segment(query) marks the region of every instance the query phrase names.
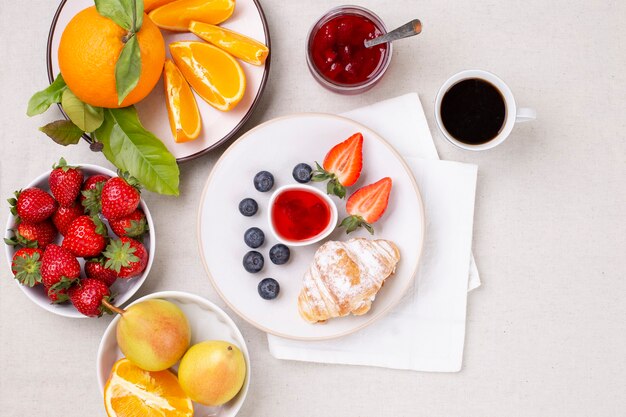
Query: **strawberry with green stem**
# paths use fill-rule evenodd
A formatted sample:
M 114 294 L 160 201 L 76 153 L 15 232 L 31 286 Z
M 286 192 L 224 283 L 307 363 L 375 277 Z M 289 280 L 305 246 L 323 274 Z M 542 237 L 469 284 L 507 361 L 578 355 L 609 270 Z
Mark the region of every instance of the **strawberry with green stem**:
M 7 200 L 11 206 L 11 213 L 20 220 L 32 223 L 38 223 L 47 219 L 53 215 L 57 208 L 58 204 L 51 195 L 41 189 L 36 187 L 26 189 L 14 192 L 16 198 L 11 198 Z
M 5 239 L 5 244 L 13 246 L 20 246 L 24 247 L 45 249 L 45 247 L 54 241 L 57 235 L 57 230 L 49 219 L 39 223 L 32 223 L 24 221 L 19 222 L 16 230 L 10 230 L 14 232 L 14 237 L 10 239 Z
M 74 220 L 69 227 L 62 243 L 63 248 L 69 250 L 74 256 L 81 257 L 94 257 L 100 255 L 106 246 L 107 238 L 107 229 L 103 222 L 96 216 L 91 216 L 83 215 Z
M 106 258 L 105 267 L 109 269 L 114 270 L 119 278 L 130 278 L 138 275 L 142 273 L 146 267 L 148 259 L 148 252 L 142 243 L 134 239 L 124 236 L 119 239 L 111 240 L 103 254 Z
M 102 257 L 93 258 L 86 261 L 84 267 L 86 277 L 97 279 L 103 282 L 110 287 L 117 279 L 117 273 L 113 270 L 105 267 L 105 258 L 101 256 Z
M 75 202 L 80 192 L 84 177 L 82 171 L 77 167 L 67 165 L 65 159 L 61 158 L 58 164 L 53 165 L 53 169 L 49 176 L 49 184 L 51 192 L 61 207 L 69 207 Z
M 90 317 L 99 317 L 105 314 L 112 314 L 111 294 L 107 285 L 99 280 L 91 278 L 82 279 L 68 291 L 68 297 L 75 308 L 84 315 Z
M 46 289 L 49 298 L 54 302 L 60 303 L 68 300 L 67 291 L 76 281 L 79 277 L 81 269 L 79 262 L 69 251 L 60 246 L 51 243 L 45 250 L 41 259 L 41 281 Z
M 81 204 L 90 215 L 97 215 L 101 210 L 101 197 L 102 189 L 106 183 L 110 178 L 109 176 L 101 174 L 97 174 L 88 178 L 84 183 L 82 188 L 80 200 Z
M 11 268 L 15 278 L 23 285 L 33 287 L 41 282 L 41 261 L 43 254 L 43 250 L 36 248 L 22 248 L 15 252 L 12 259 Z
M 311 181 L 320 182 L 328 180 L 327 187 L 327 193 L 331 195 L 335 195 L 343 199 L 347 193 L 345 187 L 353 186 L 361 175 L 363 160 L 362 154 L 363 138 L 362 133 L 355 133 L 344 141 L 334 146 L 327 154 L 323 162 L 323 167 L 316 162 L 316 169 L 312 174 Z
M 101 197 L 101 210 L 104 217 L 109 221 L 118 219 L 131 214 L 138 207 L 140 200 L 140 185 L 138 181 L 127 173 L 118 172 L 120 176 L 109 179 L 105 184 L 102 190 Z
M 141 209 L 137 209 L 130 214 L 115 220 L 110 220 L 109 224 L 114 233 L 118 236 L 139 237 L 149 230 L 145 214 Z
M 392 186 L 392 181 L 389 177 L 385 177 L 377 182 L 363 187 L 350 196 L 346 204 L 346 210 L 349 215 L 341 222 L 340 227 L 345 227 L 347 234 L 362 226 L 371 234 L 375 234 L 372 224 L 379 220 L 386 210 Z

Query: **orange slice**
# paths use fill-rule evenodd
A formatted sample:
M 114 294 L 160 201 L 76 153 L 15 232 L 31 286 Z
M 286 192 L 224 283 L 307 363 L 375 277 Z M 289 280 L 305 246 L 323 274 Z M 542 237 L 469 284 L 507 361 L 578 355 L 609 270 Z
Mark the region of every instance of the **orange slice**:
M 174 140 L 178 143 L 187 142 L 197 138 L 201 130 L 202 123 L 198 107 L 192 90 L 180 71 L 171 60 L 166 59 L 163 74 L 167 109 L 171 129 Z
M 243 97 L 246 85 L 246 78 L 241 66 L 232 55 L 212 45 L 203 42 L 182 41 L 169 44 L 170 52 L 177 66 L 187 81 L 198 94 L 202 98 L 211 105 L 221 111 L 228 111 L 235 107 Z
M 151 11 L 168 3 L 170 3 L 177 0 L 144 0 L 144 12 L 147 13 Z
M 150 12 L 149 16 L 155 24 L 161 28 L 176 31 L 187 31 L 191 21 L 198 21 L 213 24 L 218 24 L 228 19 L 233 13 L 235 5 L 235 0 L 179 0 L 166 4 Z
M 263 65 L 269 53 L 269 49 L 263 44 L 253 39 L 233 31 L 220 27 L 206 23 L 192 21 L 189 27 L 190 31 L 202 39 L 228 52 L 234 56 L 244 61 L 254 65 Z
M 123 358 L 115 363 L 105 387 L 104 394 L 105 409 L 109 417 L 193 417 L 193 406 L 191 401 L 181 388 L 175 375 L 168 370 L 156 372 L 145 371 L 134 365 L 127 359 Z

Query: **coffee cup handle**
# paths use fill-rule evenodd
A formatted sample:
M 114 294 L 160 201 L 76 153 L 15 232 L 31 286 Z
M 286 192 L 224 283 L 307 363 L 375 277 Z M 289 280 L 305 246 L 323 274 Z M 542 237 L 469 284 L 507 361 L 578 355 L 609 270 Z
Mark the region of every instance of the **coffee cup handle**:
M 519 108 L 517 109 L 516 118 L 516 122 L 525 122 L 533 120 L 535 120 L 537 116 L 537 114 L 535 110 L 531 108 Z

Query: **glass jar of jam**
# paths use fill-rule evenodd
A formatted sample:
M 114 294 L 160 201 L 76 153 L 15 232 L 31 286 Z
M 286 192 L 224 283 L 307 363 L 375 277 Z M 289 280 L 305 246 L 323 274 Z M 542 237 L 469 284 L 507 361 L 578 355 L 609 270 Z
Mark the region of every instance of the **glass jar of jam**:
M 345 94 L 357 94 L 369 90 L 382 78 L 391 61 L 392 49 L 392 44 L 383 44 L 367 49 L 364 44 L 365 40 L 372 39 L 387 32 L 385 25 L 379 17 L 367 9 L 357 6 L 341 6 L 332 9 L 319 19 L 313 26 L 309 32 L 307 40 L 307 64 L 314 78 L 324 87 L 334 92 Z

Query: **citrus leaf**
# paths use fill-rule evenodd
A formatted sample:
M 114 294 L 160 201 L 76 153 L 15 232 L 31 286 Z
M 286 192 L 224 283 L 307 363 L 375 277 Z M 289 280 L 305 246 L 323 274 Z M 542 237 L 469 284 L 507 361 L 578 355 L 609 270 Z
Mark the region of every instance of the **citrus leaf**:
M 136 0 L 95 0 L 96 8 L 99 14 L 112 20 L 118 25 L 125 29 L 130 31 L 133 27 L 133 15 L 132 4 Z
M 139 80 L 141 73 L 141 55 L 137 35 L 133 34 L 127 41 L 122 49 L 115 68 L 116 87 L 118 98 L 118 104 L 121 104 L 126 97 L 136 86 Z
M 158 138 L 144 128 L 141 124 L 134 106 L 117 109 L 105 109 L 104 124 L 95 132 L 98 140 L 104 145 L 103 150 L 105 157 L 121 170 L 129 172 L 132 176 L 136 177 L 145 188 L 151 191 L 168 195 L 179 195 L 179 169 L 175 158 Z
M 66 89 L 62 95 L 61 103 L 64 111 L 73 123 L 85 132 L 93 132 L 102 124 L 104 116 L 103 113 L 103 109 L 99 107 L 94 107 L 82 101 L 70 90 Z
M 138 32 L 141 28 L 143 23 L 144 5 L 144 1 L 142 0 L 130 0 L 135 2 L 134 7 L 135 7 L 134 11 L 134 15 L 133 17 L 135 21 L 134 26 L 135 30 L 133 31 Z
M 34 94 L 29 101 L 28 105 L 27 114 L 28 116 L 32 116 L 40 114 L 46 111 L 52 104 L 61 102 L 62 94 L 67 88 L 66 84 L 61 74 L 59 74 L 50 86 L 45 89 Z
M 55 143 L 65 146 L 72 144 L 77 144 L 84 132 L 72 122 L 68 120 L 58 120 L 41 127 L 38 129 L 51 138 Z

